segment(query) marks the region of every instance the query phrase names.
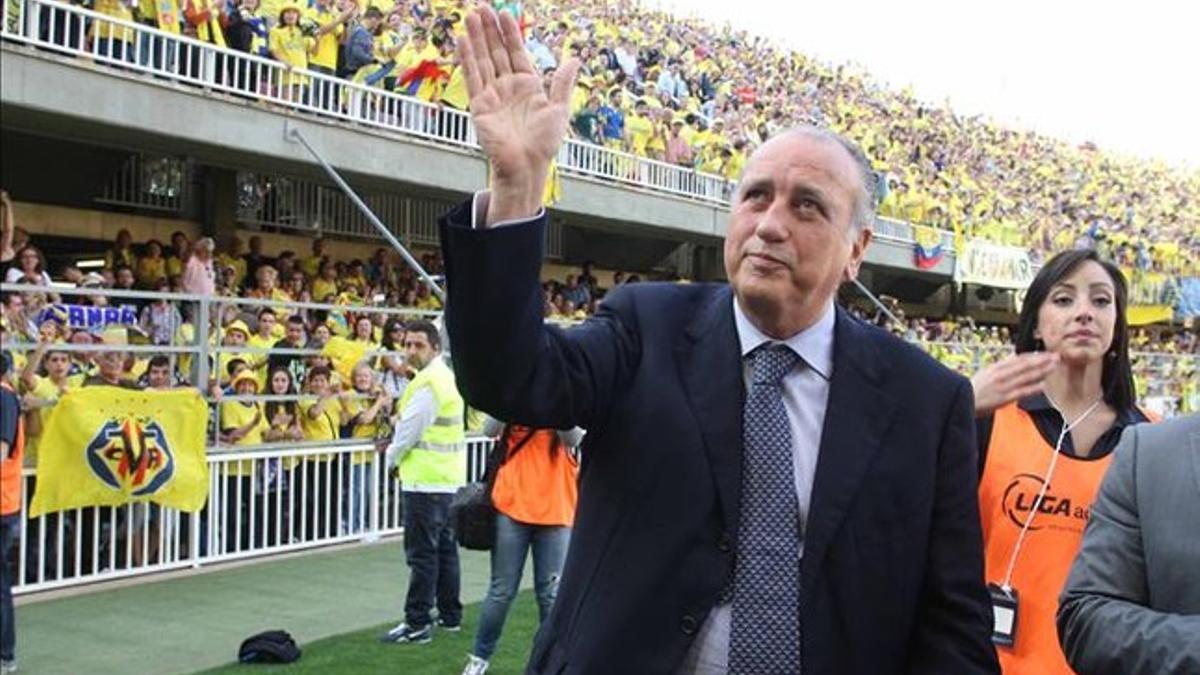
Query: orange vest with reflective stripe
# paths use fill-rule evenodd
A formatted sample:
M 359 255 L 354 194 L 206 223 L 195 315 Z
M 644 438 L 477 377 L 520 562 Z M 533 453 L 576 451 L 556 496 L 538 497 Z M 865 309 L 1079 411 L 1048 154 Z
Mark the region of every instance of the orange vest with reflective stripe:
M 23 419 L 18 417 L 16 434 L 14 447 L 10 449 L 10 454 L 0 458 L 0 515 L 7 515 L 21 511 L 21 476 L 24 451 L 24 434 Z M 2 384 L 3 389 L 16 394 L 9 384 Z
M 1012 647 L 996 646 L 1004 674 L 1048 675 L 1073 673 L 1061 652 L 1055 621 L 1058 599 L 1081 541 L 1092 503 L 1111 460 L 1111 453 L 1099 459 L 1078 459 L 1063 453 L 1058 459 L 1046 495 L 1030 525 L 1015 566 L 1011 584 L 1019 597 L 1015 641 Z M 985 551 L 985 573 L 988 583 L 1002 584 L 1018 536 L 1040 491 L 1055 448 L 1042 437 L 1029 413 L 1012 403 L 997 410 L 980 485 L 980 505 Z

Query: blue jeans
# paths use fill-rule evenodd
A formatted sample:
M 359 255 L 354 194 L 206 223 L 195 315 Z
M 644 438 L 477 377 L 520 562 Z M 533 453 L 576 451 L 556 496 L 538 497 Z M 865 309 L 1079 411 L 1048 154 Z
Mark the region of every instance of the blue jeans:
M 496 542 L 491 554 L 491 581 L 482 607 L 473 653 L 480 658 L 489 659 L 494 652 L 502 631 L 510 605 L 519 587 L 527 551 L 532 548 L 535 588 L 540 622 L 545 620 L 556 598 L 561 573 L 567 552 L 571 530 L 567 527 L 532 525 L 521 523 L 499 512 L 496 517 Z
M 21 513 L 0 516 L 0 660 L 8 661 L 15 659 L 15 615 L 12 588 L 18 569 L 17 561 L 18 555 L 12 555 L 19 532 Z
M 431 624 L 431 611 L 436 602 L 439 618 L 447 624 L 461 624 L 462 606 L 460 599 L 460 569 L 457 545 L 449 516 L 449 509 L 453 494 L 423 493 L 404 491 L 403 495 L 404 545 L 410 577 L 405 606 L 405 622 L 416 629 Z
M 348 468 L 349 489 L 346 495 L 346 501 L 343 506 L 344 512 L 343 529 L 352 534 L 362 532 L 369 521 L 369 513 L 364 506 L 365 492 L 368 486 L 370 464 L 351 464 Z

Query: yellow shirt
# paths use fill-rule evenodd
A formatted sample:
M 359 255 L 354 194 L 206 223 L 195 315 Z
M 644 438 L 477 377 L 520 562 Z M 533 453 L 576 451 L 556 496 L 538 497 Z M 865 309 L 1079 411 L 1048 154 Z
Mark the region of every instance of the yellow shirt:
M 317 278 L 312 283 L 312 297 L 314 302 L 324 303 L 330 295 L 336 296 L 338 292 L 337 281 L 328 281 L 322 278 Z
M 50 408 L 29 410 L 26 414 L 32 417 L 36 416 L 38 422 L 36 430 L 28 426 L 25 441 L 25 454 L 24 465 L 29 466 L 36 466 L 37 450 L 38 442 L 44 430 L 43 426 L 48 416 Z M 27 392 L 35 398 L 47 401 L 57 402 L 63 392 L 49 377 L 35 376 L 35 386 Z M 70 388 L 69 383 L 66 388 Z
M 448 83 L 443 91 L 441 98 L 443 102 L 460 110 L 467 110 L 469 103 L 469 98 L 465 82 L 465 78 L 463 70 L 460 66 L 455 66 Z
M 93 7 L 95 12 L 118 19 L 132 22 L 134 19 L 132 11 L 128 4 L 122 0 L 96 0 Z M 107 22 L 101 22 L 96 25 L 97 37 L 118 39 L 129 43 L 133 36 L 133 30 Z
M 442 309 L 442 304 L 435 295 L 430 294 L 424 298 L 417 300 L 415 307 L 424 310 L 438 310 Z
M 304 434 L 305 440 L 312 441 L 334 440 L 338 438 L 339 423 L 338 408 L 338 400 L 329 400 L 319 415 L 313 419 L 309 412 L 319 403 L 315 401 L 302 401 L 299 405 L 301 428 Z M 308 457 L 310 461 L 330 461 L 334 456 L 331 452 Z
M 222 432 L 228 432 L 246 426 L 258 416 L 257 422 L 246 435 L 233 444 L 237 446 L 255 446 L 263 443 L 265 431 L 270 428 L 258 403 L 235 401 L 220 404 L 220 427 Z M 254 460 L 242 460 L 228 464 L 228 474 L 236 476 L 250 476 L 253 472 Z
M 634 114 L 632 114 L 626 118 L 626 130 L 630 139 L 633 151 L 636 155 L 645 155 L 647 147 L 654 130 L 653 122 L 648 118 Z
M 135 276 L 138 283 L 144 286 L 149 287 L 153 286 L 158 279 L 163 278 L 167 278 L 167 270 L 166 259 L 161 257 L 155 258 L 143 257 L 138 260 L 135 269 Z
M 270 30 L 268 44 L 270 53 L 279 60 L 297 69 L 307 68 L 308 62 L 308 49 L 313 39 L 305 37 L 299 28 L 295 26 L 288 27 L 280 25 Z M 303 79 L 292 79 L 288 84 L 298 84 L 303 83 Z
M 388 412 L 386 409 L 380 409 L 372 422 L 365 424 L 354 422 L 351 434 L 352 438 L 372 440 L 376 438 L 381 426 L 380 422 Z M 364 412 L 371 406 L 372 402 L 366 398 L 354 398 L 346 401 L 345 409 L 349 415 L 355 416 Z M 352 453 L 352 464 L 365 464 L 371 457 L 372 451 Z
M 337 65 L 339 39 L 344 31 L 344 24 L 339 23 L 334 29 L 316 38 L 317 44 L 316 51 L 309 60 L 309 65 L 332 69 L 336 69 Z M 313 8 L 307 12 L 307 17 L 313 21 L 319 27 L 324 27 L 336 21 L 340 14 L 331 8 L 324 10 Z

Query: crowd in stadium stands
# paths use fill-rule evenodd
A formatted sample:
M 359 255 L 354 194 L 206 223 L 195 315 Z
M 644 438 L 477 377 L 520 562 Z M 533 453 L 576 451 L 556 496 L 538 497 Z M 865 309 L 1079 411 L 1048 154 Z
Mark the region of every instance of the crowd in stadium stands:
M 384 392 L 393 403 L 399 397 L 408 374 L 399 353 L 406 317 L 372 311 L 373 307 L 404 307 L 432 312 L 442 307 L 435 294 L 387 249 L 378 248 L 369 259 L 338 260 L 327 253 L 327 241 L 316 238 L 305 255 L 286 250 L 273 257 L 264 253 L 261 237 L 231 238 L 228 246 L 218 251 L 210 238 L 191 242 L 183 232 L 174 233 L 169 244 L 152 240 L 135 245 L 129 232 L 121 231 L 104 257 L 104 268 L 86 273 L 70 266 L 55 276 L 83 288 L 187 292 L 220 297 L 320 303 L 335 306 L 333 310 L 226 304 L 212 319 L 209 342 L 227 347 L 210 365 L 209 394 L 235 393 L 237 376 L 244 370 L 252 373 L 257 394 L 275 388 L 313 394 L 308 378 L 315 369 L 328 370 L 328 383 L 335 393 L 355 389 Z M 86 343 L 106 339 L 104 331 L 72 330 L 65 312 L 51 308 L 55 302 L 121 306 L 132 320 L 127 340 L 146 344 L 191 345 L 196 337 L 195 303 L 108 299 L 96 296 L 70 297 L 69 290 L 34 290 L 51 282 L 42 254 L 17 227 L 13 261 L 4 280 L 31 286 L 30 292 L 5 294 L 2 325 L 6 341 Z M 909 319 L 893 304 L 903 323 L 878 320 L 902 337 L 921 344 L 940 361 L 968 375 L 1006 354 L 1011 347 L 1008 327 L 976 325 L 970 318 Z M 1179 390 L 1181 386 L 1195 388 L 1195 358 L 1172 358 L 1200 352 L 1195 330 L 1142 330 L 1133 333 L 1134 366 L 1144 395 L 1175 395 L 1192 402 L 1195 392 Z M 546 320 L 562 323 L 578 322 L 593 313 L 609 288 L 600 284 L 592 263 L 586 262 L 578 270 L 544 282 Z M 157 364 L 171 363 L 169 382 L 189 382 L 196 369 L 189 354 L 170 360 L 129 359 L 128 377 L 150 385 Z M 63 382 L 77 384 L 96 369 L 84 354 L 62 354 Z M 283 427 L 231 435 L 226 439 L 236 444 L 285 439 L 297 432 Z M 48 392 L 51 363 L 33 379 L 25 380 L 29 394 L 39 387 Z M 426 252 L 420 261 L 431 274 L 441 274 L 440 256 Z M 362 362 L 372 367 L 374 383 L 359 382 L 353 370 Z M 612 273 L 610 286 L 640 282 L 639 274 Z M 266 354 L 265 349 L 320 349 L 317 355 Z M 349 396 L 341 407 L 347 414 L 370 397 Z M 343 416 L 339 434 L 355 433 Z M 25 366 L 21 353 L 17 353 L 17 373 Z M 321 430 L 301 427 L 308 437 Z M 53 348 L 35 358 L 54 357 Z
M 799 123 L 827 127 L 860 143 L 877 171 L 881 215 L 1027 248 L 1038 254 L 1080 246 L 1098 247 L 1123 266 L 1190 275 L 1200 274 L 1200 260 L 1188 253 L 1200 247 L 1200 173 L 1102 152 L 1090 144 L 1078 146 L 918 101 L 910 91 L 886 87 L 854 68 L 827 64 L 742 32 L 645 8 L 629 0 L 495 3 L 520 17 L 534 65 L 546 73 L 572 55 L 584 63 L 572 101 L 571 134 L 578 139 L 735 180 L 751 151 L 773 132 Z M 469 10 L 467 0 L 249 0 L 89 0 L 93 10 L 288 64 L 282 88 L 307 97 L 313 84 L 301 71 L 313 71 L 412 96 L 446 108 L 466 110 L 468 96 L 453 46 Z M 89 25 L 105 52 L 132 61 L 134 36 L 111 25 Z M 266 86 L 254 75 L 229 76 L 254 92 Z M 324 100 L 343 108 L 352 104 L 341 91 L 324 92 Z

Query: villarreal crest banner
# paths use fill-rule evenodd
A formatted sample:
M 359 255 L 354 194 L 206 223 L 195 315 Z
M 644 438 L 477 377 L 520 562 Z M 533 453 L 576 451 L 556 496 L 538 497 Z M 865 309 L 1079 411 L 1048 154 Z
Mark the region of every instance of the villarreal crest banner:
M 144 391 L 105 386 L 86 387 L 69 390 L 49 413 L 39 446 L 36 487 L 30 516 L 87 506 L 150 501 L 183 511 L 196 512 L 205 505 L 209 480 L 204 448 L 208 407 L 197 390 Z

